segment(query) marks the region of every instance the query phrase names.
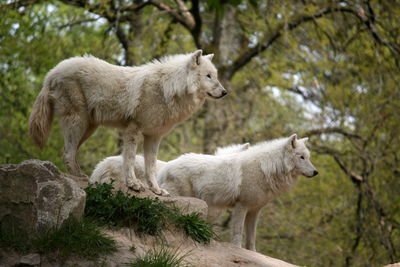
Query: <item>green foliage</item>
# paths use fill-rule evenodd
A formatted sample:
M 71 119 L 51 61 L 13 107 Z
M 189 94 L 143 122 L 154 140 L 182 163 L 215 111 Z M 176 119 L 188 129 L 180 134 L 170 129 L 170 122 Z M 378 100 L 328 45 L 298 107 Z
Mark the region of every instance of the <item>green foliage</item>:
M 117 250 L 115 241 L 101 233 L 100 228 L 93 222 L 85 219 L 80 222 L 72 220 L 66 223 L 58 229 L 50 231 L 33 241 L 34 245 L 38 250 L 39 252 L 48 253 L 53 251 L 57 251 L 63 256 L 67 256 L 73 254 L 81 255 L 85 257 L 93 259 L 101 255 L 109 254 Z
M 214 237 L 214 233 L 213 233 L 211 224 L 205 221 L 200 218 L 198 213 L 192 213 L 185 215 L 179 215 L 174 217 L 174 221 L 177 226 L 185 231 L 187 235 L 191 237 L 194 240 L 200 243 L 209 243 L 212 238 Z
M 90 184 L 85 190 L 87 194 L 87 200 L 85 210 L 85 215 L 89 217 L 94 218 L 105 224 L 115 226 L 135 227 L 138 232 L 151 235 L 157 235 L 161 233 L 162 229 L 166 226 L 169 209 L 165 204 L 161 203 L 158 199 L 140 198 L 134 196 L 130 196 L 120 191 L 114 193 L 112 190 L 114 185 L 104 183 L 102 184 L 96 183 L 94 184 Z
M 75 219 L 70 219 L 64 223 L 61 227 L 52 229 L 47 231 L 35 234 L 29 233 L 15 226 L 11 227 L 5 227 L 0 224 L 0 247 L 7 249 L 13 249 L 22 253 L 32 252 L 45 253 L 55 253 L 62 257 L 67 257 L 71 255 L 79 255 L 90 259 L 94 259 L 99 256 L 110 254 L 116 251 L 116 242 L 103 234 L 97 224 L 90 220 L 86 219 L 79 221 Z
M 85 215 L 107 225 L 122 227 L 134 227 L 139 233 L 153 235 L 161 235 L 163 229 L 165 229 L 169 223 L 175 224 L 179 229 L 183 229 L 193 240 L 203 243 L 208 243 L 213 237 L 212 225 L 199 218 L 199 214 L 195 213 L 184 215 L 177 208 L 167 206 L 158 199 L 140 198 L 126 194 L 120 191 L 114 192 L 112 183 L 109 184 L 105 183 L 100 184 L 96 182 L 95 184 L 89 184 L 85 190 L 87 195 L 85 211 Z
M 154 249 L 146 254 L 146 255 L 140 258 L 134 259 L 136 260 L 127 266 L 136 267 L 175 267 L 190 266 L 183 263 L 185 257 L 187 257 L 187 254 L 179 255 L 178 250 L 176 249 L 171 249 L 167 247 L 162 247 L 159 249 Z

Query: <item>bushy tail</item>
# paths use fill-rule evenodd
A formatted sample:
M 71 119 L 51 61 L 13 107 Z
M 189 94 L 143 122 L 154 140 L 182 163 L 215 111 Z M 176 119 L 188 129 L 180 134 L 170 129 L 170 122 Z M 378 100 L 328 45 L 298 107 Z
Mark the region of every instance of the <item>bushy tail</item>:
M 29 120 L 29 133 L 31 137 L 42 150 L 44 146 L 49 134 L 53 117 L 53 107 L 50 100 L 49 95 L 49 88 L 45 85 L 42 89 L 37 98 L 33 106 L 31 114 Z

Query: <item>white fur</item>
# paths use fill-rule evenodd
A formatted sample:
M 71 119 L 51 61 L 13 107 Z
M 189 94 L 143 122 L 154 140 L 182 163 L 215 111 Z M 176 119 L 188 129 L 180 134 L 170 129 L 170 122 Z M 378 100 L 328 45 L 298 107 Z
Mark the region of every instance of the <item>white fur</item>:
M 90 177 L 90 182 L 93 183 L 97 182 L 102 183 L 109 183 L 112 179 L 117 181 L 123 178 L 123 158 L 121 154 L 116 156 L 107 157 L 97 164 Z M 225 154 L 235 153 L 243 151 L 249 148 L 249 143 L 244 144 L 234 145 L 224 147 L 218 147 L 215 153 L 216 154 L 220 155 Z M 145 180 L 145 166 L 144 157 L 141 155 L 136 155 L 134 165 L 134 169 L 136 176 L 139 180 Z M 162 168 L 168 163 L 164 161 L 157 160 L 156 165 L 156 173 L 159 173 Z
M 188 196 L 200 198 L 206 201 L 209 207 L 209 218 L 220 209 L 233 208 L 232 223 L 232 240 L 235 245 L 241 246 L 243 227 L 246 227 L 246 247 L 255 251 L 255 233 L 259 212 L 266 203 L 281 193 L 286 192 L 296 181 L 299 174 L 309 177 L 318 174 L 309 159 L 310 154 L 305 145 L 306 138 L 297 140 L 296 134 L 288 138 L 278 139 L 258 144 L 238 153 L 218 155 L 186 154 L 166 164 L 161 170 L 158 176 L 158 180 L 161 186 L 167 190 L 173 195 Z
M 218 147 L 215 152 L 215 155 L 221 155 L 235 153 L 247 150 L 250 146 L 249 142 L 244 144 L 239 144 L 231 145 L 223 147 Z
M 92 183 L 98 182 L 101 183 L 109 183 L 113 180 L 123 180 L 123 159 L 121 154 L 117 156 L 111 156 L 104 159 L 97 164 L 90 177 L 89 181 Z M 143 182 L 145 179 L 145 166 L 144 157 L 141 155 L 136 155 L 134 165 L 134 169 L 136 177 Z M 156 163 L 156 174 L 160 171 L 162 167 L 164 167 L 166 163 L 165 161 L 157 160 Z
M 29 130 L 32 137 L 39 146 L 43 147 L 49 132 L 53 114 L 59 115 L 64 137 L 64 160 L 69 171 L 75 175 L 83 175 L 76 160 L 76 154 L 79 147 L 96 129 L 100 125 L 123 128 L 123 175 L 128 186 L 135 190 L 144 190 L 144 186 L 136 177 L 134 171 L 134 165 L 136 150 L 140 136 L 144 136 L 145 175 L 151 190 L 158 194 L 167 193 L 159 188 L 156 179 L 156 161 L 160 139 L 176 125 L 186 119 L 204 103 L 206 97 L 219 98 L 225 95 L 226 91 L 219 82 L 216 69 L 210 60 L 210 56 L 202 56 L 202 50 L 190 54 L 170 56 L 141 66 L 131 67 L 124 67 L 113 65 L 92 56 L 76 57 L 62 61 L 46 75 L 42 90 L 37 98 L 33 107 L 29 122 Z

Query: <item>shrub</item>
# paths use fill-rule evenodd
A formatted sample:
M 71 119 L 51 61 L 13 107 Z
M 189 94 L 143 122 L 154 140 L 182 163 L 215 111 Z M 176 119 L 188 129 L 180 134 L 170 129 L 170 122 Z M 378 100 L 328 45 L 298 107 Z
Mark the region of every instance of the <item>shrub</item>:
M 168 215 L 170 211 L 169 207 L 164 204 L 157 199 L 139 198 L 125 194 L 121 191 L 113 192 L 113 185 L 104 183 L 102 184 L 95 183 L 94 186 L 91 183 L 85 190 L 87 194 L 87 198 L 85 211 L 85 215 L 95 219 L 105 224 L 113 226 L 119 226 L 134 227 L 139 233 L 143 233 L 151 235 L 155 235 L 160 234 L 162 229 L 166 227 Z
M 180 228 L 184 230 L 188 236 L 190 236 L 194 240 L 200 243 L 209 243 L 214 235 L 211 224 L 205 221 L 200 218 L 198 213 L 193 213 L 185 215 L 180 214 L 174 218 L 175 224 Z
M 166 228 L 169 223 L 175 225 L 179 228 L 184 230 L 192 239 L 198 242 L 208 243 L 214 235 L 212 225 L 201 219 L 198 213 L 183 215 L 180 210 L 175 207 L 170 207 L 163 203 L 158 199 L 143 198 L 127 195 L 120 191 L 113 192 L 113 185 L 105 183 L 100 184 L 96 182 L 95 184 L 90 184 L 85 190 L 87 194 L 87 198 L 85 211 L 85 215 L 107 225 L 116 226 L 132 227 L 140 233 L 155 235 L 161 234 L 162 230 Z

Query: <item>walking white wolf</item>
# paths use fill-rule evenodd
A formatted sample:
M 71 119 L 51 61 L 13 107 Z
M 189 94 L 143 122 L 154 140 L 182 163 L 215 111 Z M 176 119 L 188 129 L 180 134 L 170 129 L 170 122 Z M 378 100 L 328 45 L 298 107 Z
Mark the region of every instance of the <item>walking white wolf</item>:
M 256 228 L 260 211 L 268 202 L 279 194 L 288 190 L 296 181 L 299 175 L 310 177 L 317 175 L 317 171 L 310 161 L 310 153 L 305 144 L 307 138 L 299 139 L 295 134 L 287 138 L 283 138 L 257 144 L 242 152 L 215 156 L 198 154 L 187 154 L 167 163 L 159 173 L 158 178 L 159 184 L 173 195 L 190 196 L 200 198 L 207 202 L 211 213 L 219 209 L 233 208 L 232 219 L 232 241 L 236 246 L 241 246 L 243 229 L 245 226 L 246 238 L 246 249 L 255 250 L 255 242 Z
M 98 182 L 103 183 L 110 183 L 112 179 L 117 180 L 122 179 L 123 175 L 123 158 L 121 154 L 117 156 L 111 156 L 104 159 L 97 164 L 91 175 L 89 180 L 92 183 Z M 215 152 L 215 155 L 219 155 L 226 154 L 235 153 L 243 151 L 249 148 L 249 142 L 244 144 L 234 145 L 223 147 L 218 147 Z M 136 177 L 140 180 L 144 180 L 145 176 L 145 170 L 144 157 L 140 155 L 136 155 L 134 165 L 134 169 Z M 163 167 L 168 163 L 164 161 L 158 160 L 156 162 L 156 173 L 158 174 Z
M 100 125 L 123 128 L 123 171 L 127 185 L 135 191 L 144 190 L 143 184 L 137 180 L 134 171 L 134 163 L 138 136 L 144 135 L 144 150 L 146 178 L 151 190 L 157 194 L 167 193 L 159 188 L 155 175 L 155 164 L 159 145 L 161 137 L 167 133 L 177 124 L 185 120 L 204 103 L 206 97 L 217 98 L 223 97 L 227 92 L 218 80 L 216 67 L 211 63 L 212 55 L 202 56 L 202 51 L 198 50 L 193 53 L 169 56 L 138 67 L 124 67 L 113 65 L 91 56 L 70 58 L 61 62 L 46 75 L 43 87 L 34 104 L 29 122 L 29 133 L 39 147 L 43 148 L 49 132 L 54 113 L 61 118 L 62 131 L 64 136 L 64 160 L 69 171 L 75 175 L 82 175 L 76 159 L 76 154 L 79 147 L 95 130 Z

